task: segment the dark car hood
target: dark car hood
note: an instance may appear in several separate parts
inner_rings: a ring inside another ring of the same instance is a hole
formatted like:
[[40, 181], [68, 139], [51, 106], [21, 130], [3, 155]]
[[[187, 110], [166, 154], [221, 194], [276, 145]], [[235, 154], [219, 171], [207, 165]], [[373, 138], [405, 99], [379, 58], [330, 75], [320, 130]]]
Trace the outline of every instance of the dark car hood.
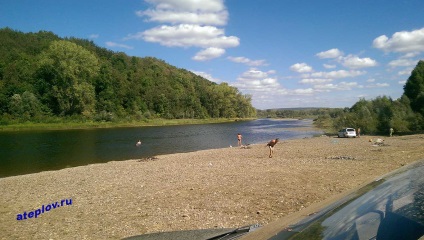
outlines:
[[250, 225], [252, 226], [247, 226], [239, 228], [215, 229], [204, 229], [196, 230], [178, 231], [155, 233], [147, 234], [125, 238], [123, 240], [198, 240], [202, 239], [215, 240], [225, 240], [236, 239], [244, 235], [257, 229], [260, 225]]

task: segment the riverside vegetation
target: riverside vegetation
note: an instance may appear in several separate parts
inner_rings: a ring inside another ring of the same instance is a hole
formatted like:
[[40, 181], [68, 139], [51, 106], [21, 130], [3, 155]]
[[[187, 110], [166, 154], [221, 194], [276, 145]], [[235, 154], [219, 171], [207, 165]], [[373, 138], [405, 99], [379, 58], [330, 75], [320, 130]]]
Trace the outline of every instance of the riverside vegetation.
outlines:
[[386, 96], [380, 96], [371, 100], [361, 99], [350, 108], [320, 108], [298, 109], [274, 109], [258, 111], [258, 116], [263, 117], [299, 118], [315, 118], [315, 126], [324, 129], [328, 132], [334, 132], [342, 128], [347, 127], [361, 128], [361, 134], [388, 134], [391, 127], [398, 133], [411, 133], [424, 131], [424, 61], [420, 60], [403, 87], [404, 93], [400, 98], [395, 100]]
[[332, 133], [343, 127], [361, 128], [362, 134], [378, 134], [385, 133], [392, 127], [397, 133], [422, 132], [424, 128], [424, 62], [420, 60], [403, 87], [404, 92], [401, 98], [394, 100], [386, 95], [370, 100], [361, 99], [350, 108], [275, 109], [257, 110], [251, 105], [252, 96], [240, 93], [238, 89], [225, 83], [217, 84], [184, 69], [179, 69], [153, 57], [132, 57], [120, 52], [114, 52], [97, 46], [91, 41], [74, 38], [61, 38], [51, 32], [24, 33], [3, 27], [0, 31], [0, 96], [0, 129], [41, 128], [108, 127], [220, 122], [230, 119], [246, 119], [258, 117], [314, 118], [316, 126]]
[[61, 38], [51, 32], [41, 31], [37, 33], [24, 33], [5, 28], [0, 30], [0, 91], [0, 125], [29, 123], [104, 122], [124, 122], [147, 121], [153, 119], [191, 119], [224, 118], [244, 118], [255, 117], [256, 112], [251, 103], [251, 96], [240, 93], [237, 88], [230, 86], [226, 83], [216, 84], [184, 69], [179, 69], [153, 57], [132, 57], [120, 52], [114, 52], [97, 46], [91, 41], [73, 38]]

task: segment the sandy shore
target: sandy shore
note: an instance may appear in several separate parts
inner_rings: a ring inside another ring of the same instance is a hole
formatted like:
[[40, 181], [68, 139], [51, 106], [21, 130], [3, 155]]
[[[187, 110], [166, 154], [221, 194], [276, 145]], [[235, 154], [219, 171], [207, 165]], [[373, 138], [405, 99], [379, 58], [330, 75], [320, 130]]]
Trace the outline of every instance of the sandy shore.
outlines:
[[[252, 145], [249, 149], [232, 148], [209, 150], [179, 154], [164, 155], [148, 161], [132, 160], [98, 164], [0, 179], [0, 239], [116, 239], [150, 232], [210, 228], [236, 227], [256, 223], [265, 224], [339, 193], [353, 188], [404, 165], [424, 158], [424, 135], [389, 137], [379, 137], [385, 140], [382, 146], [374, 146], [369, 140], [379, 138], [375, 136], [365, 136], [353, 139], [340, 139], [333, 137], [322, 137], [284, 141], [277, 144], [274, 158], [268, 158], [268, 150], [264, 144]], [[72, 199], [72, 205], [66, 205], [46, 211], [39, 216], [17, 221], [18, 215], [30, 212], [56, 202], [60, 204], [63, 199]]]

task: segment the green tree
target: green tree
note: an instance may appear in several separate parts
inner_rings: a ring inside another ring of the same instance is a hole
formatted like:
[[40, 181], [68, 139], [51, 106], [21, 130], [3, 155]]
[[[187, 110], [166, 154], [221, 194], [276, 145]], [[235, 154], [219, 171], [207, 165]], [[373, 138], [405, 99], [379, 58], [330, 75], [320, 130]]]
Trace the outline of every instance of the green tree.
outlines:
[[29, 120], [34, 117], [42, 115], [43, 113], [41, 104], [37, 98], [33, 93], [27, 91], [22, 94], [23, 95], [18, 94], [14, 94], [11, 98], [10, 103], [10, 111], [11, 115], [15, 117], [17, 119], [25, 120]]
[[24, 110], [22, 100], [22, 98], [20, 94], [15, 94], [11, 97], [10, 101], [10, 105], [9, 109], [11, 114], [16, 118], [18, 118], [24, 114]]
[[237, 89], [225, 84], [216, 84], [187, 70], [174, 67], [162, 60], [151, 57], [142, 58], [136, 57], [130, 57], [121, 52], [117, 53], [97, 46], [91, 41], [73, 38], [67, 38], [63, 39], [50, 32], [41, 31], [37, 33], [22, 33], [7, 28], [0, 31], [0, 115], [4, 123], [23, 115], [17, 113], [24, 111], [25, 98], [34, 99], [29, 102], [38, 102], [39, 107], [25, 107], [35, 111], [27, 116], [40, 116], [34, 112], [61, 117], [73, 115], [79, 116], [84, 115], [100, 121], [131, 120], [135, 119], [140, 120], [146, 117], [185, 118], [230, 117], [250, 117], [255, 115], [256, 111], [251, 104], [251, 97], [242, 95]]
[[364, 133], [376, 132], [378, 123], [375, 112], [373, 110], [372, 102], [366, 100], [362, 98], [358, 102], [353, 105], [350, 111], [354, 114], [355, 118], [356, 118], [353, 126], [357, 128], [361, 128], [363, 134]]
[[377, 116], [378, 123], [377, 124], [377, 130], [381, 132], [387, 132], [389, 128], [393, 127], [392, 120], [394, 115], [393, 112], [393, 101], [391, 98], [384, 96], [380, 97], [378, 97], [372, 101], [373, 108]]
[[419, 113], [424, 116], [424, 61], [420, 60], [414, 70], [413, 70], [404, 87], [404, 94], [409, 98], [412, 110]]
[[42, 53], [40, 57], [39, 76], [38, 81], [41, 81], [43, 86], [42, 92], [46, 93], [50, 92], [49, 101], [52, 108], [57, 114], [64, 115], [68, 115], [81, 114], [90, 116], [94, 110], [95, 104], [95, 92], [92, 83], [94, 77], [98, 74], [99, 68], [99, 64], [96, 56], [82, 47], [70, 42], [61, 40], [52, 42], [48, 50]]
[[394, 111], [393, 128], [401, 132], [415, 131], [419, 131], [424, 129], [424, 124], [422, 115], [420, 113], [416, 113], [412, 110], [409, 98], [404, 94], [402, 97], [394, 102], [394, 108], [393, 106]]

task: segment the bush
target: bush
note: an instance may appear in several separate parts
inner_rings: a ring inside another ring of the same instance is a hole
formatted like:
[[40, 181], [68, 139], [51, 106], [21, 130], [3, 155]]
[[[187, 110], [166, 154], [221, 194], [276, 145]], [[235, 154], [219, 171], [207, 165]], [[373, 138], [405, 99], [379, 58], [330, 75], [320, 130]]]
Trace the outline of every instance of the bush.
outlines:
[[95, 121], [102, 122], [112, 122], [114, 120], [114, 116], [113, 113], [108, 112], [104, 111], [100, 111], [102, 112], [96, 114], [94, 118]]

